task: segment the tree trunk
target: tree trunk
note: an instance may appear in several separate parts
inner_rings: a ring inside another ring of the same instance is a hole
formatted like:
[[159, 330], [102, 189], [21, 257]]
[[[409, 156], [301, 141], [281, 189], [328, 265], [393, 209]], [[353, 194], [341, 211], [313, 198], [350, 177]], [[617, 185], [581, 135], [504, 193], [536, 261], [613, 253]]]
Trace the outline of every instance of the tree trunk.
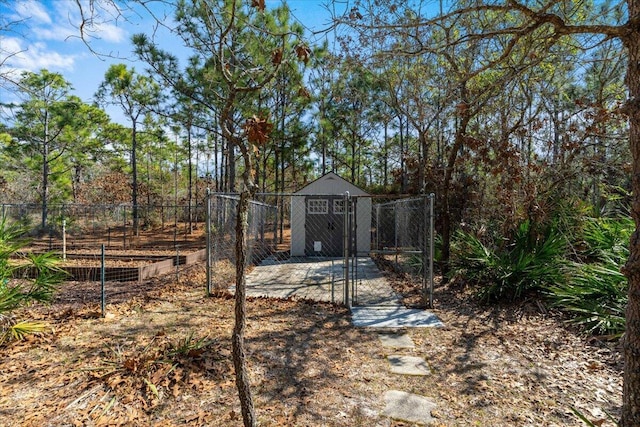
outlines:
[[[275, 175], [274, 192], [277, 193], [279, 192], [280, 169], [279, 164], [280, 152], [280, 148], [278, 144], [274, 142], [274, 157], [275, 155], [274, 163], [275, 167], [274, 168]], [[279, 222], [280, 224], [279, 218], [283, 215], [280, 197], [276, 196], [276, 220], [275, 218], [276, 225], [274, 229], [275, 234], [274, 239], [276, 242], [280, 242], [279, 231]]]
[[320, 106], [320, 114], [319, 127], [321, 143], [321, 161], [322, 175], [324, 176], [327, 172], [326, 162], [327, 160], [327, 147], [325, 135], [324, 130], [324, 126], [323, 122], [325, 118], [324, 113], [324, 101], [321, 101]]
[[419, 135], [419, 142], [420, 146], [419, 150], [418, 173], [418, 179], [417, 192], [421, 194], [425, 194], [426, 174], [425, 170], [427, 161], [428, 152], [427, 131], [422, 129], [418, 129]]
[[232, 336], [233, 364], [235, 369], [236, 385], [238, 391], [243, 419], [245, 427], [252, 427], [256, 425], [255, 414], [246, 363], [246, 356], [244, 348], [244, 337], [246, 326], [246, 293], [244, 267], [245, 269], [247, 251], [246, 244], [246, 232], [248, 224], [249, 191], [245, 189], [241, 193], [237, 209], [236, 224], [236, 242], [235, 246], [236, 264], [235, 314], [235, 324]]
[[48, 208], [49, 186], [49, 122], [48, 113], [45, 112], [45, 125], [43, 142], [42, 153], [43, 157], [42, 162], [42, 179], [41, 202], [42, 206], [41, 219], [41, 228], [43, 233], [47, 226]]
[[[636, 225], [636, 229], [630, 239], [630, 255], [624, 269], [624, 273], [628, 279], [629, 284], [628, 295], [628, 304], [626, 310], [626, 328], [623, 340], [625, 365], [624, 370], [623, 405], [620, 426], [625, 427], [635, 427], [640, 426], [640, 28], [636, 25], [624, 41], [628, 52], [628, 60], [627, 83], [629, 91], [628, 111], [629, 115], [630, 149], [633, 161], [632, 182], [632, 191], [633, 197], [631, 213]], [[628, 0], [629, 16], [637, 18], [640, 14], [640, 0]]]
[[137, 135], [136, 124], [135, 120], [132, 120], [132, 137], [131, 156], [132, 178], [132, 205], [133, 227], [135, 235], [138, 236], [139, 234], [139, 222], [138, 199], [138, 181], [137, 158]]
[[235, 147], [231, 144], [228, 149], [229, 156], [228, 157], [228, 173], [229, 171], [228, 182], [229, 190], [232, 194], [236, 192], [236, 168]]
[[441, 267], [443, 278], [446, 282], [449, 271], [449, 266], [452, 230], [450, 204], [450, 189], [454, 170], [459, 151], [463, 146], [466, 134], [467, 127], [471, 119], [471, 114], [468, 100], [466, 83], [461, 86], [461, 101], [455, 135], [454, 144], [449, 154], [445, 168], [445, 174], [443, 183], [441, 204], [442, 226], [442, 238]]
[[405, 167], [405, 159], [404, 154], [405, 150], [404, 137], [403, 129], [404, 130], [402, 118], [401, 116], [398, 116], [399, 126], [399, 133], [400, 155], [400, 171], [401, 175], [400, 180], [400, 190], [401, 194], [405, 194], [406, 190]]
[[187, 129], [187, 136], [188, 176], [188, 223], [189, 234], [193, 234], [193, 218], [192, 214], [193, 192], [193, 176], [192, 147], [191, 132], [192, 128], [191, 124], [188, 124]]
[[351, 152], [350, 167], [351, 183], [358, 185], [356, 182], [356, 150], [357, 140], [358, 136], [354, 130], [351, 135], [351, 145], [350, 143]]
[[384, 191], [388, 191], [388, 133], [388, 123], [385, 119], [384, 128], [384, 146], [382, 151], [383, 155], [383, 179]]

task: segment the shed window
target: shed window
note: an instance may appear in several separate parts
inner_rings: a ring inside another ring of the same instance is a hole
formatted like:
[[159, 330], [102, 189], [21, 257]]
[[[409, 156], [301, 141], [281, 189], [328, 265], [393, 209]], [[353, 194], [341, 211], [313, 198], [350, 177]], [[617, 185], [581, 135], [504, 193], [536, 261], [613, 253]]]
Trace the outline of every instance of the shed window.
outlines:
[[328, 200], [324, 199], [311, 199], [313, 200], [308, 200], [307, 205], [307, 214], [328, 214]]
[[344, 209], [345, 204], [345, 200], [335, 199], [333, 201], [333, 212], [336, 214], [344, 214], [345, 208]]

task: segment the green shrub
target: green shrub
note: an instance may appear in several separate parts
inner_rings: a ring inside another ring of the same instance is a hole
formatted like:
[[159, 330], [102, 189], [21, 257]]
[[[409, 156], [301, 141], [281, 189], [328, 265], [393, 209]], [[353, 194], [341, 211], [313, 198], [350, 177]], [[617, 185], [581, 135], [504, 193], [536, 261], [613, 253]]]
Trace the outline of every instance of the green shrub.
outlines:
[[477, 295], [484, 301], [517, 299], [530, 290], [539, 290], [562, 282], [564, 261], [563, 256], [567, 246], [564, 237], [552, 228], [548, 228], [542, 233], [538, 234], [529, 221], [525, 221], [518, 227], [509, 241], [500, 245], [486, 245], [477, 237], [471, 234], [461, 232], [456, 235], [455, 250], [456, 254], [453, 260], [453, 272], [478, 285]]
[[[511, 238], [493, 237], [483, 241], [473, 234], [460, 232], [456, 234], [452, 247], [452, 273], [478, 286], [477, 293], [484, 301], [514, 300], [531, 290], [541, 291], [546, 295], [552, 306], [570, 314], [572, 322], [580, 326], [588, 333], [617, 337], [624, 333], [628, 286], [627, 281], [621, 270], [629, 255], [629, 240], [635, 226], [631, 217], [603, 218], [589, 218], [584, 216], [584, 212], [577, 211], [573, 219], [563, 210], [564, 218], [555, 222], [569, 228], [561, 233], [554, 228], [549, 228], [539, 231], [526, 220], [515, 230]], [[565, 235], [571, 237], [572, 242], [567, 242]]]
[[629, 255], [629, 242], [631, 234], [635, 227], [633, 220], [629, 217], [621, 218], [594, 218], [586, 220], [582, 234], [582, 241], [577, 244], [579, 253], [586, 262], [610, 261], [621, 263], [625, 262]]
[[627, 279], [620, 271], [620, 264], [610, 261], [605, 263], [591, 264], [572, 263], [568, 268], [567, 282], [550, 287], [548, 291], [552, 305], [572, 315], [571, 322], [580, 326], [587, 332], [591, 334], [619, 336], [624, 332], [625, 324], [625, 309], [627, 302]]
[[622, 218], [604, 218], [588, 219], [585, 223], [581, 240], [574, 246], [581, 261], [568, 264], [567, 271], [567, 281], [549, 288], [548, 295], [553, 306], [567, 312], [572, 316], [571, 321], [585, 329], [589, 333], [618, 337], [625, 331], [625, 309], [627, 302], [628, 283], [625, 276], [620, 271], [629, 254], [629, 239], [635, 227], [631, 217]]
[[[33, 254], [21, 255], [19, 251], [27, 242], [20, 237], [24, 235], [24, 229], [18, 224], [9, 224], [4, 218], [0, 223], [0, 345], [14, 339], [22, 339], [25, 335], [44, 331], [44, 325], [36, 322], [18, 321], [12, 313], [15, 310], [32, 302], [47, 302], [51, 300], [56, 287], [64, 279], [64, 272], [55, 266], [56, 260], [51, 254]], [[15, 277], [19, 268], [25, 268], [36, 270], [36, 277], [32, 279]], [[9, 261], [13, 258], [22, 258], [24, 263], [19, 267]]]

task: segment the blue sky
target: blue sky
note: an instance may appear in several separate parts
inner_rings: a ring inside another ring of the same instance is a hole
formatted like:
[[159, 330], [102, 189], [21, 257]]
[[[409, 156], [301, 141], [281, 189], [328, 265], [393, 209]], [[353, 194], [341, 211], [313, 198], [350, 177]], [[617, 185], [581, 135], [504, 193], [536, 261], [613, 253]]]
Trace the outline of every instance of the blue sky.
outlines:
[[[156, 23], [148, 11], [137, 7], [119, 12], [111, 7], [109, 1], [98, 2], [100, 19], [96, 20], [91, 28], [90, 48], [79, 37], [80, 12], [75, 0], [9, 0], [0, 4], [0, 77], [0, 98], [0, 103], [12, 102], [16, 100], [11, 81], [17, 81], [22, 71], [36, 72], [43, 68], [62, 74], [74, 87], [73, 93], [86, 102], [92, 102], [94, 94], [101, 82], [108, 67], [114, 63], [123, 62], [141, 71], [145, 65], [136, 61], [132, 53], [131, 36], [137, 33], [151, 33]], [[288, 0], [293, 16], [311, 31], [320, 29], [329, 23], [330, 15], [325, 6], [328, 0]], [[165, 47], [180, 52], [180, 44], [171, 37], [167, 31], [159, 27], [158, 34]], [[162, 9], [160, 3], [151, 3], [152, 12], [161, 17], [167, 16], [167, 23], [171, 22], [172, 12]], [[120, 113], [113, 108], [108, 111], [113, 120], [126, 124]], [[282, 0], [267, 0], [267, 7], [274, 7], [281, 4]], [[83, 7], [88, 10], [90, 0], [80, 0]], [[123, 0], [122, 4], [132, 4]], [[309, 36], [312, 41], [317, 37]], [[344, 7], [344, 2], [337, 5]], [[6, 29], [8, 23], [12, 24]]]

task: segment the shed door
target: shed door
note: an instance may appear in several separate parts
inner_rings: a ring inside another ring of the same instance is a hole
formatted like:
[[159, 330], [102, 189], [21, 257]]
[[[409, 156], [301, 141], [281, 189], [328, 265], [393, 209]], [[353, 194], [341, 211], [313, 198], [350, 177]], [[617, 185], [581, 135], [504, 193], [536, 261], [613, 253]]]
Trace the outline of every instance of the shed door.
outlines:
[[305, 226], [305, 255], [310, 256], [322, 256], [339, 257], [343, 256], [344, 208], [344, 200], [342, 196], [307, 196], [305, 199], [306, 213]]

